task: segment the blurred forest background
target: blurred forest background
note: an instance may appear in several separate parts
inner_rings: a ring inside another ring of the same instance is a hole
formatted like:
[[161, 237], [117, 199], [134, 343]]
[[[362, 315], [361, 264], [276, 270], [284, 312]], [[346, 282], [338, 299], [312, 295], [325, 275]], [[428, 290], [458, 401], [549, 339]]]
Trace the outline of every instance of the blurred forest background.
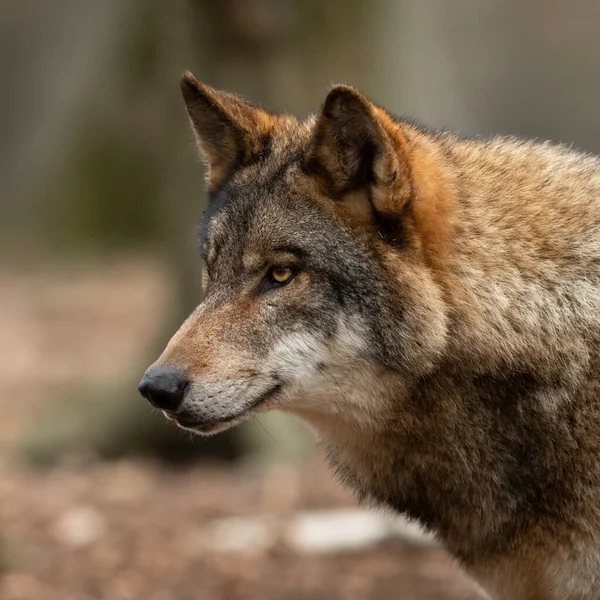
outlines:
[[[4, 0], [0, 2], [0, 69], [4, 90], [0, 97], [0, 384], [0, 596], [3, 600], [134, 599], [164, 600], [270, 598], [301, 599], [478, 598], [437, 548], [394, 538], [351, 552], [338, 550], [316, 556], [274, 539], [273, 526], [248, 520], [254, 514], [281, 522], [300, 511], [351, 507], [355, 502], [332, 482], [311, 439], [296, 422], [275, 414], [211, 440], [192, 439], [170, 425], [135, 394], [136, 383], [183, 319], [200, 302], [200, 267], [195, 244], [195, 224], [203, 209], [203, 179], [177, 85], [182, 70], [189, 69], [206, 83], [240, 94], [269, 109], [305, 115], [316, 110], [332, 83], [349, 83], [396, 114], [407, 115], [427, 125], [486, 136], [499, 133], [561, 141], [591, 152], [600, 152], [600, 82], [599, 1], [493, 0], [169, 0]], [[225, 551], [208, 533], [217, 521], [235, 516], [241, 519], [216, 537], [234, 540]]]

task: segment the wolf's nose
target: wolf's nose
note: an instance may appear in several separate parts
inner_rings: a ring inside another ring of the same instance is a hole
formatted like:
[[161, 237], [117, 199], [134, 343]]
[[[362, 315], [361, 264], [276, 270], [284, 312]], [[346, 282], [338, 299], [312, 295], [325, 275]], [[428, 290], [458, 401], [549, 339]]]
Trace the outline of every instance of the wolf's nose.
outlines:
[[182, 374], [175, 370], [167, 367], [159, 366], [151, 366], [145, 372], [138, 386], [138, 390], [140, 394], [158, 408], [172, 412], [176, 411], [181, 404], [187, 384], [187, 380]]

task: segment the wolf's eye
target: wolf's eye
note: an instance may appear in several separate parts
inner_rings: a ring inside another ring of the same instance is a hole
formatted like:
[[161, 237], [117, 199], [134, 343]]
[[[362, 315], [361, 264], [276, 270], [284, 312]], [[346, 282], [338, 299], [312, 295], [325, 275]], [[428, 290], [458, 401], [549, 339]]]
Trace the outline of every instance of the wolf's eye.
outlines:
[[292, 269], [288, 267], [273, 267], [270, 272], [270, 274], [274, 282], [281, 284], [288, 282], [292, 277], [294, 273]]

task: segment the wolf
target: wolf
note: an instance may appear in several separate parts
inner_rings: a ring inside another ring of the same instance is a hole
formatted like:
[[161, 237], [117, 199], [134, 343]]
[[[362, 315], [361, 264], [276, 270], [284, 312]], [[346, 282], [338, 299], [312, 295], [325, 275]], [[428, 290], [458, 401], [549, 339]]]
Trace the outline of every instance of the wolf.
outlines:
[[272, 114], [234, 95], [211, 88], [185, 72], [180, 85], [199, 151], [207, 166], [208, 203], [199, 228], [204, 298], [140, 381], [139, 392], [183, 428], [208, 436], [272, 408], [296, 415], [311, 425], [340, 478], [363, 498], [407, 515], [435, 534], [451, 555], [494, 600], [600, 600], [600, 159], [559, 145], [506, 138], [462, 139], [448, 132], [435, 132], [396, 117], [349, 86], [333, 86], [318, 113], [303, 121], [284, 114]]

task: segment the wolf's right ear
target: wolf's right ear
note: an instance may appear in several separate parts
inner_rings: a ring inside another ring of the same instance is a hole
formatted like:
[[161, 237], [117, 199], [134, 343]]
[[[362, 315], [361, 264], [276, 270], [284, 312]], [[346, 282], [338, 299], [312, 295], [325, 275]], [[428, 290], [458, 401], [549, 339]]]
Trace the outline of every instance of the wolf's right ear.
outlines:
[[268, 113], [254, 107], [238, 96], [217, 90], [200, 82], [189, 72], [185, 72], [181, 80], [181, 90], [196, 139], [200, 154], [208, 169], [209, 188], [217, 188], [230, 171], [249, 162], [253, 157], [265, 152], [269, 145], [273, 119]]

